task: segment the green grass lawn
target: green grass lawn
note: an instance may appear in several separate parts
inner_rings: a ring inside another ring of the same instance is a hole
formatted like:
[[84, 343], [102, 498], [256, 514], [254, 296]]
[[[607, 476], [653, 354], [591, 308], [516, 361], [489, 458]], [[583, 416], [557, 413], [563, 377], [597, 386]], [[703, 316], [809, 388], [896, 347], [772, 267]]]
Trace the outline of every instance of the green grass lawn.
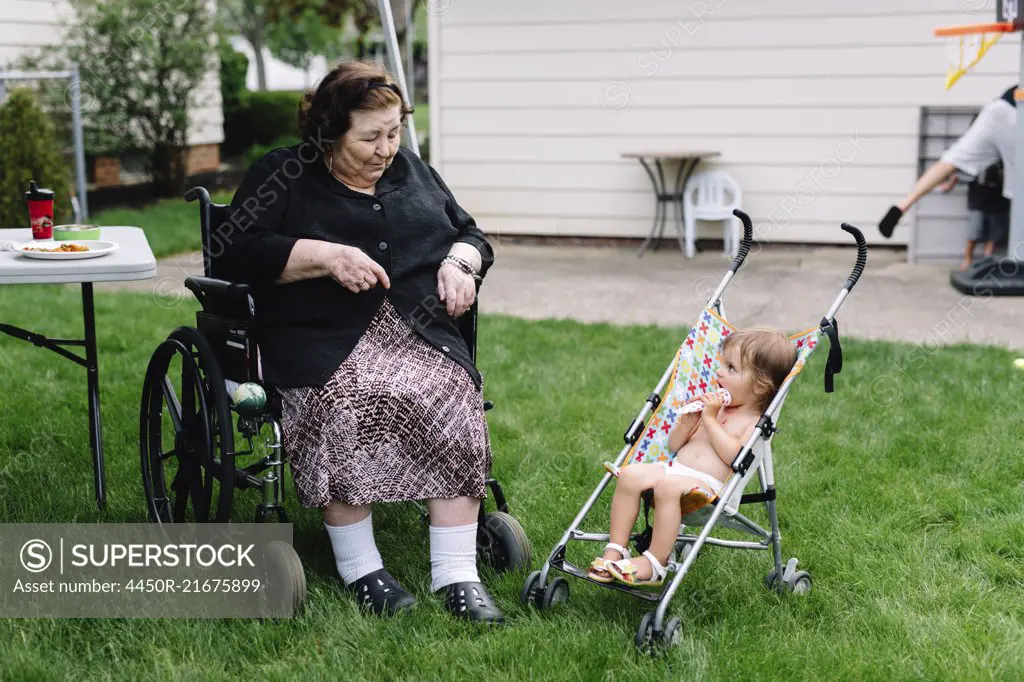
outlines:
[[[155, 257], [160, 258], [180, 253], [199, 250], [201, 246], [201, 238], [198, 203], [190, 203], [179, 198], [160, 200], [141, 209], [129, 208], [120, 208], [101, 211], [90, 217], [90, 223], [101, 225], [129, 225], [143, 228]], [[233, 193], [215, 193], [211, 196], [216, 203], [229, 203]]]
[[[1009, 351], [962, 345], [918, 356], [912, 345], [843, 340], [847, 358], [834, 395], [823, 394], [821, 374], [825, 352], [817, 352], [789, 398], [775, 446], [784, 557], [796, 556], [815, 579], [808, 598], [780, 597], [762, 588], [770, 555], [711, 548], [702, 553], [673, 604], [685, 625], [681, 647], [654, 661], [634, 653], [632, 637], [646, 604], [573, 579], [569, 603], [543, 614], [517, 603], [524, 574], [485, 575], [509, 621], [499, 630], [483, 631], [453, 621], [430, 594], [426, 531], [409, 505], [386, 506], [374, 513], [378, 539], [387, 567], [421, 598], [415, 611], [390, 621], [361, 615], [335, 576], [329, 545], [316, 511], [291, 507], [296, 541], [311, 587], [304, 615], [284, 622], [148, 620], [119, 621], [37, 620], [0, 622], [0, 679], [258, 679], [263, 680], [718, 679], [1024, 679], [1024, 529], [1020, 400], [1024, 374], [1011, 369]], [[537, 568], [602, 475], [601, 462], [619, 449], [625, 427], [667, 364], [685, 330], [525, 321], [488, 315], [481, 320], [480, 363], [485, 374], [495, 467], [513, 509], [533, 542]], [[174, 326], [193, 323], [194, 305], [161, 308], [147, 295], [103, 294], [96, 297], [110, 502], [105, 514], [94, 507], [87, 439], [84, 372], [47, 351], [0, 336], [0, 518], [7, 522], [144, 522], [137, 444], [140, 384], [150, 351]], [[0, 320], [56, 336], [81, 334], [78, 291], [59, 287], [0, 288]], [[899, 383], [904, 396], [884, 407], [872, 400], [872, 387]], [[584, 525], [593, 531], [606, 529], [605, 505]], [[590, 553], [577, 550], [570, 558], [589, 562]]]

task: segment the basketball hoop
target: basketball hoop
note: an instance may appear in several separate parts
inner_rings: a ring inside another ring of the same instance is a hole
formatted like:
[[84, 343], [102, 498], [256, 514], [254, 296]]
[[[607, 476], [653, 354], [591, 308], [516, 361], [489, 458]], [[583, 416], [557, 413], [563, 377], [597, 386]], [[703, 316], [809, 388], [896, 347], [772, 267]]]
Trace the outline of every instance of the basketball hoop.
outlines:
[[1018, 30], [1019, 26], [1015, 18], [1014, 20], [988, 24], [965, 25], [940, 28], [935, 30], [936, 37], [946, 37], [949, 47], [949, 56], [945, 89], [949, 89], [966, 73], [975, 66], [1000, 39], [1005, 34]]

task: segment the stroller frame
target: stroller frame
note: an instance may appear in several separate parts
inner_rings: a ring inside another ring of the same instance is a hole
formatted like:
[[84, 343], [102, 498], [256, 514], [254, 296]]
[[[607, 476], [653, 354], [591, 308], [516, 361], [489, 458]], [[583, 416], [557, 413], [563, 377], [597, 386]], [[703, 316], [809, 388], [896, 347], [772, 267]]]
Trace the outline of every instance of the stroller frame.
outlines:
[[[811, 590], [810, 573], [796, 570], [797, 559], [789, 559], [783, 566], [771, 445], [779, 413], [798, 372], [791, 372], [757, 422], [753, 431], [731, 463], [732, 472], [715, 504], [685, 518], [666, 568], [673, 576], [658, 593], [614, 582], [604, 583], [589, 579], [585, 570], [565, 560], [567, 545], [573, 541], [607, 543], [611, 534], [580, 531], [580, 526], [614, 476], [612, 471], [607, 471], [549, 555], [541, 569], [530, 574], [522, 588], [521, 601], [545, 609], [568, 598], [568, 583], [561, 577], [550, 578], [552, 569], [606, 588], [621, 591], [658, 604], [656, 609], [645, 614], [637, 631], [636, 645], [643, 650], [650, 650], [656, 645], [676, 645], [682, 635], [680, 618], [666, 619], [670, 602], [705, 544], [737, 549], [772, 551], [774, 566], [764, 582], [771, 589], [801, 594]], [[858, 250], [856, 265], [817, 328], [831, 341], [825, 383], [827, 392], [832, 392], [831, 375], [841, 370], [841, 352], [835, 316], [862, 273], [868, 259], [866, 242], [859, 228], [843, 223], [840, 227], [854, 237]], [[668, 367], [624, 434], [625, 445], [614, 461], [614, 471], [618, 471], [645, 430], [649, 417], [655, 413], [673, 373], [674, 361]], [[729, 269], [705, 305], [723, 315], [722, 296], [749, 252], [753, 235], [752, 221], [744, 212], [735, 209], [734, 213], [744, 224], [744, 234], [740, 247]], [[742, 496], [738, 504], [761, 503], [766, 505], [771, 530], [766, 530], [736, 510], [727, 515], [727, 509], [739, 486], [744, 485], [753, 467], [758, 476], [761, 491]], [[727, 540], [710, 536], [724, 515], [727, 526], [755, 535], [758, 541]], [[630, 539], [641, 552], [649, 547], [651, 528], [647, 519], [651, 497], [644, 497], [646, 529], [642, 532], [631, 534]], [[710, 514], [698, 534], [685, 533], [686, 522], [710, 508]]]

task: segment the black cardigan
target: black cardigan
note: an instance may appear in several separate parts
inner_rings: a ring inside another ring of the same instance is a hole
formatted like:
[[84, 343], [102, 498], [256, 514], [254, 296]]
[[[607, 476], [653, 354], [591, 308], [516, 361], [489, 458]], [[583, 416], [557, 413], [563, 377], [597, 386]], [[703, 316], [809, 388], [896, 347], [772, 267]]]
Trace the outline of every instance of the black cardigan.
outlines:
[[[260, 348], [264, 381], [279, 387], [322, 386], [355, 346], [386, 296], [414, 331], [467, 370], [479, 389], [481, 380], [465, 342], [437, 295], [437, 270], [455, 241], [475, 246], [482, 255], [482, 276], [494, 261], [491, 247], [471, 216], [461, 208], [434, 169], [403, 148], [377, 183], [375, 196], [354, 192], [331, 176], [312, 141], [292, 147], [276, 149], [252, 164], [231, 202], [230, 221], [213, 229], [211, 249], [214, 276], [254, 285], [255, 318], [252, 332]], [[329, 277], [273, 285], [283, 270], [296, 241], [302, 237], [356, 246], [385, 268], [392, 286], [387, 291], [379, 284], [367, 292], [353, 293]]]

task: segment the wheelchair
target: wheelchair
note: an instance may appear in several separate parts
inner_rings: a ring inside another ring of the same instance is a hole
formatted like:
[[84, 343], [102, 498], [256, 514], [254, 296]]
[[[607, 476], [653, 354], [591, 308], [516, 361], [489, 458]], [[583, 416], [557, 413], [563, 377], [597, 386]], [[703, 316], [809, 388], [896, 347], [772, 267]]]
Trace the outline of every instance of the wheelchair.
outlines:
[[[141, 398], [140, 433], [141, 471], [150, 520], [159, 523], [227, 523], [231, 518], [236, 490], [258, 490], [254, 522], [289, 522], [284, 506], [285, 457], [280, 416], [280, 399], [271, 385], [265, 385], [260, 376], [257, 344], [249, 332], [256, 311], [250, 285], [217, 279], [211, 255], [211, 231], [228, 222], [228, 206], [213, 203], [206, 188], [194, 187], [184, 194], [186, 201], [199, 200], [204, 276], [187, 276], [184, 283], [203, 307], [196, 314], [196, 327], [178, 327], [154, 350], [146, 371]], [[532, 547], [520, 523], [511, 515], [500, 484], [488, 473], [486, 481], [495, 509], [489, 513], [481, 503], [477, 538], [478, 558], [499, 573], [531, 566]], [[457, 323], [475, 361], [476, 355], [477, 303]], [[281, 558], [295, 580], [296, 594], [305, 595], [305, 578], [298, 555], [289, 547], [289, 555]], [[262, 394], [266, 400], [233, 402], [243, 384], [250, 394]], [[261, 450], [255, 442], [266, 429], [267, 433]], [[236, 450], [236, 434], [246, 446]], [[484, 410], [490, 410], [494, 404], [486, 400]], [[425, 520], [426, 510], [418, 505]]]

